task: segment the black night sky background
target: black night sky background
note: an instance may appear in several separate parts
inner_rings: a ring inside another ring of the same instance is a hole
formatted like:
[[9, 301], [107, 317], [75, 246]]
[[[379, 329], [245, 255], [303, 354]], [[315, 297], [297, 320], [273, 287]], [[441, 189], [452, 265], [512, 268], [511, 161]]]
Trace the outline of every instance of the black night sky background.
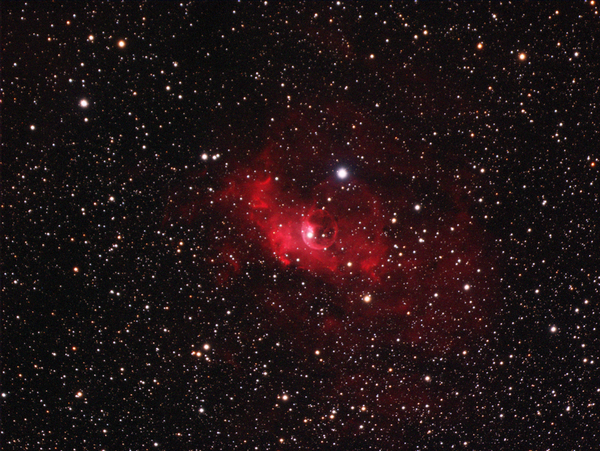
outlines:
[[600, 448], [600, 240], [598, 227], [600, 204], [600, 30], [598, 6], [591, 1], [234, 2], [1, 2], [2, 147], [2, 313], [1, 446], [7, 450], [591, 450]]

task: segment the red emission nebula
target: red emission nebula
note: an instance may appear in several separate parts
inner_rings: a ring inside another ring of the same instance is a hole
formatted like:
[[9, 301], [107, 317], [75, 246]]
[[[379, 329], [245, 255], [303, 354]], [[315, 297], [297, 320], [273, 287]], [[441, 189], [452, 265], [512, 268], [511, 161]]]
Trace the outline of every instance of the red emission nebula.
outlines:
[[[286, 346], [298, 359], [298, 365], [322, 365], [328, 380], [313, 396], [323, 399], [344, 399], [344, 405], [366, 406], [391, 425], [400, 417], [412, 417], [423, 410], [452, 409], [451, 390], [430, 382], [425, 361], [434, 357], [459, 359], [488, 336], [495, 307], [497, 276], [488, 241], [473, 212], [475, 178], [482, 175], [449, 159], [442, 161], [438, 153], [395, 128], [377, 125], [350, 105], [333, 102], [321, 107], [300, 107], [277, 120], [271, 126], [262, 149], [229, 171], [208, 194], [185, 200], [173, 198], [166, 216], [169, 223], [186, 216], [189, 225], [207, 222], [222, 224], [211, 229], [216, 238], [206, 262], [217, 287], [235, 287], [244, 276], [244, 302], [265, 319], [259, 329], [243, 331], [248, 343], [264, 335], [276, 333], [287, 338]], [[255, 274], [250, 285], [247, 281], [247, 274]]]

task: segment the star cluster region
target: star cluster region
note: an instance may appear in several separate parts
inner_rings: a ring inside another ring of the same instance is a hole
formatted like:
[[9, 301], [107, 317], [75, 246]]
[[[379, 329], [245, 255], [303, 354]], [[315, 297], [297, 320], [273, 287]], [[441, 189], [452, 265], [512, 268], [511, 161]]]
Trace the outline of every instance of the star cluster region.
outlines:
[[598, 192], [598, 9], [594, 1], [580, 2], [469, 2], [359, 3], [345, 2], [43, 3], [3, 2], [2, 94], [3, 118], [2, 424], [3, 449], [275, 449], [466, 449], [594, 449], [600, 445], [598, 346], [599, 293]]

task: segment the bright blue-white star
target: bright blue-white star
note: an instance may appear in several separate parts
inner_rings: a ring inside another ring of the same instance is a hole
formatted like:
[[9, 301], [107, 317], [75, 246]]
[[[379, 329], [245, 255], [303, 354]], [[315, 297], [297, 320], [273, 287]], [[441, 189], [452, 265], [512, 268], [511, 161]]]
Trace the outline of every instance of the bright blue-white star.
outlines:
[[345, 168], [341, 168], [337, 170], [337, 174], [338, 178], [343, 179], [347, 178], [348, 174], [348, 172]]

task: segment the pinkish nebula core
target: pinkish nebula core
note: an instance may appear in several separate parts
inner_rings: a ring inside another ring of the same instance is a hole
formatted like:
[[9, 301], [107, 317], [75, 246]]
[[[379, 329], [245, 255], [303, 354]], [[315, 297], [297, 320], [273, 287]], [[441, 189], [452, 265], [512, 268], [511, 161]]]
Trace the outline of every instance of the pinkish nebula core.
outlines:
[[310, 213], [302, 222], [302, 238], [306, 245], [313, 249], [320, 249], [324, 250], [333, 245], [337, 237], [338, 229], [337, 223], [330, 213], [323, 209], [319, 209]]

